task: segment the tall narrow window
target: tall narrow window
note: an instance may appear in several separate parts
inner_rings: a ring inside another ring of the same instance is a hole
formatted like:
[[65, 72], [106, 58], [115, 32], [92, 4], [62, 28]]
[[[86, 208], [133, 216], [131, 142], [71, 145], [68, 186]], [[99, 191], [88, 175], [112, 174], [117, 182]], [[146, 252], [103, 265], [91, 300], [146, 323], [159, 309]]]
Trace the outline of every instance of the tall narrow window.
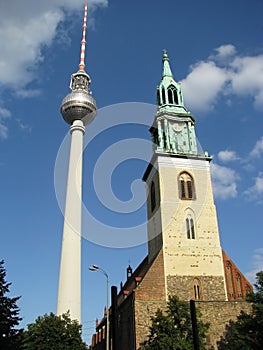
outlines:
[[186, 220], [186, 225], [187, 235], [187, 239], [190, 239], [191, 238], [190, 225], [188, 217]]
[[194, 199], [195, 194], [194, 189], [194, 183], [192, 178], [188, 173], [184, 172], [185, 173], [181, 173], [179, 177], [179, 197], [182, 199]]
[[154, 181], [152, 181], [151, 186], [150, 192], [151, 200], [151, 210], [153, 213], [154, 208], [155, 210], [156, 204], [156, 198], [155, 189], [155, 185]]
[[172, 89], [168, 89], [168, 102], [169, 104], [173, 104], [173, 94]]
[[160, 98], [160, 92], [158, 88], [157, 93], [157, 104], [160, 105], [161, 105]]
[[178, 97], [176, 89], [175, 88], [173, 92], [174, 102], [177, 106], [178, 104]]
[[165, 104], [166, 104], [165, 90], [166, 89], [162, 88], [162, 103]]
[[181, 198], [186, 198], [185, 185], [185, 183], [183, 179], [181, 179], [180, 182], [180, 186]]
[[192, 199], [193, 195], [192, 186], [192, 181], [191, 180], [187, 180], [187, 184], [188, 198], [191, 199]]
[[194, 222], [193, 218], [189, 217], [187, 217], [186, 220], [186, 229], [187, 239], [193, 239], [197, 238], [195, 236], [195, 229]]
[[200, 289], [199, 285], [194, 285], [194, 294], [195, 300], [199, 300], [200, 298]]
[[190, 225], [191, 235], [191, 239], [195, 239], [195, 232], [194, 221], [191, 217], [190, 221]]

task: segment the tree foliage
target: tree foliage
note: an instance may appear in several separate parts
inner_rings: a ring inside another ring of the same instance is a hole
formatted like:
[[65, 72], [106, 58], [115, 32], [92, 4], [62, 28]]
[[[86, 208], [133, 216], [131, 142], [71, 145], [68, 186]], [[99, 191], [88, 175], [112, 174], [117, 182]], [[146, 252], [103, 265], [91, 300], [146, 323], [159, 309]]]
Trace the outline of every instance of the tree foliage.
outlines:
[[11, 298], [6, 295], [10, 292], [10, 287], [11, 283], [6, 282], [6, 271], [4, 267], [4, 262], [2, 259], [0, 262], [0, 349], [10, 350], [13, 349], [19, 349], [20, 336], [23, 331], [16, 328], [22, 319], [19, 316], [19, 307], [17, 306], [17, 302], [21, 297], [15, 297]]
[[81, 340], [81, 327], [76, 320], [71, 321], [69, 313], [64, 314], [60, 316], [50, 313], [49, 315], [39, 316], [34, 323], [28, 325], [28, 329], [24, 335], [23, 345], [22, 349], [25, 350], [87, 350], [85, 343]]
[[[142, 350], [193, 350], [193, 339], [191, 317], [189, 303], [184, 301], [181, 301], [175, 296], [169, 298], [167, 309], [163, 312], [162, 310], [158, 309], [155, 316], [151, 318], [152, 324], [150, 328], [150, 333], [147, 340], [140, 346]], [[198, 324], [199, 342], [200, 350], [206, 349], [205, 342], [206, 333], [209, 327], [209, 323], [204, 323], [199, 320]], [[200, 314], [197, 310], [197, 316], [200, 317]]]
[[226, 331], [225, 335], [221, 339], [218, 344], [218, 348], [221, 350], [231, 349], [232, 350], [261, 350], [263, 342], [263, 271], [257, 273], [257, 281], [255, 284], [255, 290], [257, 291], [251, 293], [247, 296], [247, 300], [252, 303], [252, 312], [248, 314], [242, 311], [238, 317], [236, 321], [231, 321], [226, 327]]

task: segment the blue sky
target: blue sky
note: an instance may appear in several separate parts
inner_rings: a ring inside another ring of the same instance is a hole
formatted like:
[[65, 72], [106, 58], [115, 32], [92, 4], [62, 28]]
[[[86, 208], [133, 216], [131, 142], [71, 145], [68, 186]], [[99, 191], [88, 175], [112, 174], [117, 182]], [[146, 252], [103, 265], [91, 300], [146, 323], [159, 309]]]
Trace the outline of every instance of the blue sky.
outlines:
[[[88, 23], [86, 69], [92, 79], [91, 89], [100, 109], [97, 118], [87, 129], [84, 163], [83, 201], [85, 209], [82, 269], [83, 294], [82, 313], [84, 337], [88, 342], [97, 317], [101, 317], [106, 298], [104, 276], [88, 271], [89, 265], [96, 264], [107, 270], [112, 284], [117, 285], [126, 278], [126, 267], [130, 263], [134, 269], [147, 253], [145, 242], [145, 226], [144, 187], [140, 180], [151, 154], [148, 128], [153, 120], [156, 89], [161, 77], [163, 49], [167, 49], [175, 79], [181, 82], [186, 105], [196, 117], [196, 133], [203, 148], [213, 155], [213, 180], [222, 246], [241, 270], [253, 281], [255, 273], [263, 268], [262, 212], [263, 178], [263, 46], [262, 0], [221, 1], [197, 0], [178, 1], [166, 0], [147, 1], [95, 0], [90, 2]], [[43, 2], [11, 0], [7, 2], [0, 0], [0, 106], [1, 234], [0, 257], [4, 259], [13, 295], [21, 295], [20, 306], [24, 325], [34, 321], [37, 316], [56, 310], [57, 289], [63, 217], [56, 198], [59, 184], [65, 182], [64, 164], [59, 164], [58, 181], [54, 187], [54, 170], [60, 147], [69, 129], [59, 113], [61, 100], [69, 91], [70, 75], [78, 70], [84, 1], [48, 0]], [[128, 240], [139, 226], [138, 239]], [[108, 185], [107, 197], [100, 189]]]

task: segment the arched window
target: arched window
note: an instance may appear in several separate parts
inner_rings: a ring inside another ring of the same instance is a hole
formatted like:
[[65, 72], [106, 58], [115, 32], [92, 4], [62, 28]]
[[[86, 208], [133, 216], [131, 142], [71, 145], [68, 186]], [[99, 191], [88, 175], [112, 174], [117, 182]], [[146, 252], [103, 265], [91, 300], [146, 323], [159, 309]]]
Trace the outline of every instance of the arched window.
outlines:
[[194, 199], [195, 194], [194, 191], [194, 183], [192, 178], [188, 173], [184, 172], [185, 173], [181, 173], [179, 177], [179, 195], [180, 199]]
[[152, 181], [151, 186], [150, 192], [151, 204], [151, 210], [153, 213], [154, 208], [155, 210], [156, 204], [156, 200], [155, 185], [154, 181]]
[[165, 90], [163, 86], [162, 91], [162, 103], [165, 104], [166, 104]]
[[187, 208], [185, 211], [185, 225], [186, 235], [187, 239], [196, 239], [195, 221], [195, 216], [194, 212], [191, 208]]
[[203, 298], [203, 290], [201, 281], [197, 278], [194, 278], [194, 279], [191, 284], [191, 299], [198, 300], [202, 300]]
[[170, 87], [169, 85], [168, 92], [168, 102], [169, 104], [173, 104], [178, 105], [178, 96], [176, 88], [172, 85]]

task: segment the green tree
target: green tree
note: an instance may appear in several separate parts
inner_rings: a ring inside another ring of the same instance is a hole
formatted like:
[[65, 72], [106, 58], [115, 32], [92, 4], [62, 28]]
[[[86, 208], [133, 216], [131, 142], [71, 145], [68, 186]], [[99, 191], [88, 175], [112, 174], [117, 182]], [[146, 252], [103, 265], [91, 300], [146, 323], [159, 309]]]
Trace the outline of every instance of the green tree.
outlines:
[[76, 320], [71, 321], [69, 313], [64, 314], [60, 316], [50, 313], [49, 315], [39, 316], [34, 323], [28, 325], [28, 330], [24, 333], [23, 345], [22, 349], [25, 350], [88, 350], [85, 344], [81, 338], [81, 327]]
[[10, 292], [10, 287], [11, 283], [6, 282], [6, 271], [4, 267], [4, 260], [1, 260], [0, 263], [0, 349], [10, 350], [13, 349], [19, 349], [19, 345], [21, 338], [22, 330], [16, 328], [21, 320], [23, 319], [19, 317], [19, 307], [17, 306], [17, 302], [21, 297], [15, 297], [11, 298], [6, 295]]
[[217, 345], [220, 350], [232, 349], [230, 350], [261, 350], [263, 342], [263, 271], [257, 273], [257, 279], [255, 285], [255, 291], [247, 295], [247, 300], [252, 303], [252, 309], [251, 313], [246, 313], [242, 311], [241, 312], [236, 321], [230, 321], [226, 328], [226, 332]]
[[[193, 350], [193, 341], [191, 317], [189, 303], [184, 301], [180, 301], [176, 296], [170, 297], [165, 311], [158, 309], [155, 316], [151, 318], [152, 324], [150, 328], [150, 333], [147, 340], [140, 346], [142, 350]], [[209, 323], [204, 323], [199, 320], [198, 324], [199, 342], [200, 350], [206, 349], [205, 342], [206, 333], [209, 327]], [[197, 317], [201, 316], [197, 309]]]

